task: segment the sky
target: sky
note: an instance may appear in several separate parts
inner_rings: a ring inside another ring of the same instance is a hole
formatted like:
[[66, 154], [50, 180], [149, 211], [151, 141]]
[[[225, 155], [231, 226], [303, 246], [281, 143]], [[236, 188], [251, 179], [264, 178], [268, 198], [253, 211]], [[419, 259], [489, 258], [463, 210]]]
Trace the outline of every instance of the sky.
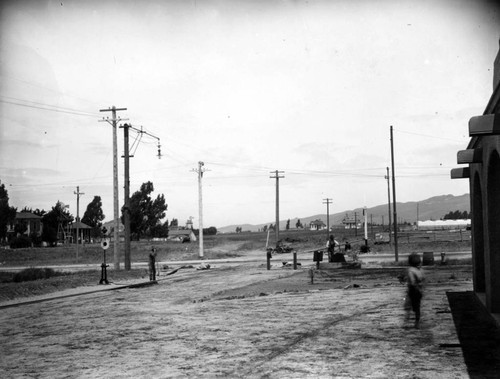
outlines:
[[[181, 226], [191, 216], [196, 228], [199, 224], [198, 162], [204, 162], [202, 185], [203, 227], [274, 222], [275, 218], [276, 189], [275, 170], [283, 171], [279, 183], [279, 212], [281, 220], [326, 213], [325, 199], [331, 199], [330, 214], [365, 206], [369, 207], [387, 203], [386, 167], [391, 167], [390, 126], [393, 133], [397, 202], [417, 201], [445, 194], [461, 195], [469, 192], [468, 180], [450, 180], [450, 169], [457, 167], [457, 152], [468, 147], [468, 119], [482, 114], [492, 93], [493, 63], [499, 49], [500, 9], [493, 2], [465, 0], [349, 1], [231, 1], [227, 0], [189, 1], [68, 1], [2, 1], [0, 8], [0, 182], [6, 186], [12, 207], [50, 210], [58, 200], [69, 206], [70, 214], [77, 215], [77, 186], [80, 191], [80, 218], [96, 194], [102, 199], [106, 222], [113, 219], [113, 127], [102, 118], [112, 114], [99, 111], [114, 106], [128, 110], [118, 112], [118, 126], [126, 122], [159, 138], [162, 158], [157, 157], [157, 139], [131, 131], [130, 191], [135, 193], [146, 180], [154, 184], [153, 198], [163, 193], [168, 205], [166, 219], [178, 219]], [[123, 204], [123, 129], [117, 128], [120, 208]]]

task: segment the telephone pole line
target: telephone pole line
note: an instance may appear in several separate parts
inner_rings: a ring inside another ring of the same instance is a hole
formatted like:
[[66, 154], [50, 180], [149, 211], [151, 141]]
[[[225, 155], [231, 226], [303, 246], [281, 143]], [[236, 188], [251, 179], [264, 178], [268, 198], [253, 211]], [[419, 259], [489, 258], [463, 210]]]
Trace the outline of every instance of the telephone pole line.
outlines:
[[114, 209], [114, 232], [113, 236], [114, 240], [114, 267], [117, 271], [120, 269], [119, 254], [119, 228], [120, 224], [119, 217], [118, 183], [118, 169], [117, 146], [117, 122], [122, 121], [121, 119], [116, 117], [116, 111], [124, 111], [128, 108], [117, 108], [113, 105], [111, 108], [105, 109], [101, 109], [100, 112], [112, 112], [112, 119], [106, 118], [98, 121], [103, 121], [107, 122], [112, 126], [113, 148], [113, 187]]
[[199, 256], [202, 260], [204, 256], [203, 247], [203, 215], [202, 192], [202, 180], [203, 174], [206, 170], [203, 167], [205, 162], [199, 161], [198, 164], [198, 169], [192, 169], [192, 171], [196, 172], [198, 175], [199, 198]]
[[285, 177], [278, 174], [283, 173], [285, 172], [283, 171], [276, 170], [269, 173], [275, 173], [275, 176], [270, 176], [270, 178], [272, 178], [276, 179], [276, 218], [275, 231], [275, 235], [276, 245], [278, 244], [279, 238], [279, 180], [280, 178], [284, 178]]
[[79, 186], [77, 186], [77, 191], [73, 193], [77, 195], [77, 208], [76, 227], [76, 260], [78, 263], [79, 253], [79, 225], [80, 221], [79, 214], [79, 199], [81, 195], [83, 195], [85, 194], [79, 191]]
[[326, 204], [327, 206], [327, 241], [329, 238], [330, 229], [329, 222], [329, 205], [332, 204], [332, 199], [328, 198], [324, 199], [323, 200], [323, 204]]

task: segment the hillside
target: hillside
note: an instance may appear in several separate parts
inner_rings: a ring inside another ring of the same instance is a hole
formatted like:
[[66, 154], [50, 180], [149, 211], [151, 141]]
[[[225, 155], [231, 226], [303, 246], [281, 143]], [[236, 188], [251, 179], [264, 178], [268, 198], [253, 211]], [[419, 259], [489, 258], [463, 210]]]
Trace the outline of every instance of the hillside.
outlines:
[[[401, 222], [405, 222], [413, 223], [417, 221], [417, 212], [418, 214], [418, 220], [438, 220], [451, 211], [470, 211], [470, 205], [469, 194], [465, 194], [460, 196], [448, 195], [444, 195], [432, 197], [425, 200], [401, 203], [398, 201], [396, 209], [398, 218]], [[388, 203], [369, 208], [367, 207], [369, 223], [371, 219], [374, 224], [388, 224]], [[330, 225], [341, 224], [346, 215], [353, 218], [356, 211], [358, 218], [363, 216], [363, 208], [352, 209], [330, 215]], [[237, 226], [241, 227], [243, 231], [257, 231], [265, 225], [274, 224], [274, 220], [266, 223], [255, 225], [248, 224], [232, 225], [218, 228], [218, 231], [223, 233], [234, 232]], [[319, 219], [326, 223], [327, 214], [318, 214], [300, 218], [302, 225], [307, 225], [312, 221]], [[280, 230], [285, 229], [287, 220], [280, 220]], [[290, 227], [294, 228], [298, 218], [290, 219]], [[393, 211], [391, 207], [391, 219], [393, 216]]]

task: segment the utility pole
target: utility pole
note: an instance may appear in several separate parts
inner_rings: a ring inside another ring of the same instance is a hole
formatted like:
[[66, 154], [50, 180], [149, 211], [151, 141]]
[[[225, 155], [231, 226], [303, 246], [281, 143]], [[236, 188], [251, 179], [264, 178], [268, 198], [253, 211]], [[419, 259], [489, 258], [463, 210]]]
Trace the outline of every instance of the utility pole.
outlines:
[[118, 184], [118, 169], [117, 146], [117, 122], [122, 120], [121, 119], [117, 119], [116, 114], [117, 111], [124, 111], [128, 108], [117, 108], [113, 105], [112, 108], [105, 109], [101, 109], [100, 112], [112, 112], [112, 117], [110, 121], [108, 118], [99, 121], [105, 121], [112, 125], [113, 149], [113, 187], [114, 209], [114, 232], [113, 236], [114, 240], [114, 267], [117, 271], [120, 269], [119, 254], [119, 228], [120, 224], [119, 217]]
[[80, 220], [79, 215], [79, 201], [80, 195], [84, 195], [85, 194], [79, 191], [79, 186], [77, 186], [77, 191], [73, 193], [77, 195], [77, 208], [76, 227], [76, 260], [78, 263], [79, 253], [79, 224]]
[[355, 226], [355, 235], [357, 238], [357, 228], [358, 230], [357, 224], [358, 226], [357, 219], [357, 212], [354, 212]]
[[419, 204], [417, 201], [417, 224], [416, 222], [417, 230], [418, 230], [419, 214]]
[[365, 246], [368, 247], [368, 224], [367, 219], [368, 213], [367, 215], [367, 210], [366, 205], [363, 209], [364, 223], [364, 234]]
[[206, 170], [202, 167], [204, 166], [204, 162], [200, 161], [198, 163], [198, 169], [194, 169], [191, 171], [197, 172], [198, 176], [199, 198], [199, 256], [202, 260], [204, 256], [203, 247], [203, 214], [202, 191], [202, 182], [203, 172]]
[[160, 143], [160, 139], [153, 135], [140, 129], [135, 128], [130, 124], [127, 123], [119, 127], [124, 129], [124, 155], [122, 156], [124, 159], [124, 205], [123, 209], [124, 229], [125, 238], [124, 239], [124, 260], [125, 270], [131, 270], [131, 241], [130, 218], [130, 159], [134, 155], [130, 155], [129, 146], [129, 129], [136, 131], [142, 138], [142, 134], [146, 134], [158, 140], [158, 158], [161, 158]]
[[393, 127], [391, 124], [390, 129], [391, 154], [392, 171], [392, 175], [393, 197], [393, 204], [394, 224], [395, 222], [394, 229], [394, 237], [395, 257], [395, 261], [398, 262], [398, 242], [397, 235], [398, 229], [397, 222], [396, 199], [395, 173], [394, 155], [393, 136]]
[[323, 200], [323, 204], [326, 204], [327, 206], [327, 240], [329, 240], [330, 227], [329, 224], [329, 206], [332, 202], [332, 199], [328, 198], [324, 199]]
[[130, 169], [129, 160], [130, 156], [129, 151], [129, 124], [124, 124], [122, 127], [124, 131], [124, 205], [123, 209], [124, 229], [125, 236], [124, 241], [124, 262], [125, 270], [131, 270], [131, 246], [130, 237], [131, 233], [130, 228]]
[[370, 229], [373, 240], [374, 239], [373, 226], [373, 214], [370, 214]]
[[275, 178], [276, 180], [276, 218], [275, 231], [275, 235], [276, 245], [278, 244], [279, 238], [279, 179], [285, 177], [278, 174], [283, 173], [285, 171], [281, 171], [276, 170], [270, 172], [275, 174], [275, 176], [270, 176], [270, 178]]
[[389, 167], [386, 167], [387, 173], [387, 174], [385, 177], [386, 181], [387, 179], [388, 197], [388, 215], [389, 235], [389, 245], [393, 244], [392, 243], [392, 237], [391, 228], [392, 230], [391, 221], [391, 210], [390, 191], [390, 182]]

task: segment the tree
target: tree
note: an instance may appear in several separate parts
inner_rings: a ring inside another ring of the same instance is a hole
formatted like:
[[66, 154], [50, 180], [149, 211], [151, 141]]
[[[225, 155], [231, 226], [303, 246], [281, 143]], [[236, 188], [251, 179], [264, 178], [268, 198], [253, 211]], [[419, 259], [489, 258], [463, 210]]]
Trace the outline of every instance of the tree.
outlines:
[[81, 221], [92, 228], [91, 233], [91, 237], [97, 238], [102, 236], [102, 232], [101, 228], [102, 226], [102, 222], [106, 216], [103, 214], [101, 196], [94, 196], [92, 202], [88, 204], [85, 212], [83, 217]]
[[286, 230], [289, 230], [290, 228], [290, 219], [288, 219], [286, 223]]
[[60, 229], [65, 230], [69, 223], [73, 222], [74, 218], [69, 212], [66, 205], [59, 201], [57, 201], [56, 205], [49, 212], [44, 215], [42, 219], [43, 223], [43, 228], [42, 239], [52, 245], [56, 243], [62, 236], [58, 236]]
[[462, 211], [457, 210], [455, 212], [451, 211], [444, 216], [443, 219], [444, 220], [453, 220], [466, 219], [470, 218], [470, 213], [469, 215], [467, 211], [460, 212]]
[[[156, 226], [160, 224], [165, 215], [168, 206], [165, 202], [165, 199], [163, 194], [157, 196], [156, 200], [152, 200], [150, 195], [155, 190], [152, 182], [149, 181], [142, 184], [139, 191], [137, 191], [130, 197], [130, 227], [131, 233], [137, 240], [143, 236], [151, 236]], [[123, 221], [123, 207], [122, 209], [122, 223]]]
[[[212, 226], [208, 228], [203, 228], [203, 234], [204, 236], [215, 235], [217, 234], [217, 228], [213, 226]], [[200, 235], [199, 234], [199, 229], [194, 229], [193, 231], [196, 236]]]
[[178, 227], [178, 219], [174, 218], [173, 218], [170, 223], [170, 227]]
[[299, 218], [296, 223], [296, 227], [297, 229], [302, 228], [303, 228], [303, 226]]
[[160, 223], [153, 227], [152, 226], [151, 232], [151, 236], [153, 237], [164, 238], [168, 237], [169, 229], [169, 225], [168, 220], [162, 224]]
[[8, 192], [5, 188], [5, 184], [1, 184], [0, 187], [0, 241], [5, 240], [7, 233], [7, 226], [15, 221], [16, 214], [16, 208], [9, 206], [9, 201]]

